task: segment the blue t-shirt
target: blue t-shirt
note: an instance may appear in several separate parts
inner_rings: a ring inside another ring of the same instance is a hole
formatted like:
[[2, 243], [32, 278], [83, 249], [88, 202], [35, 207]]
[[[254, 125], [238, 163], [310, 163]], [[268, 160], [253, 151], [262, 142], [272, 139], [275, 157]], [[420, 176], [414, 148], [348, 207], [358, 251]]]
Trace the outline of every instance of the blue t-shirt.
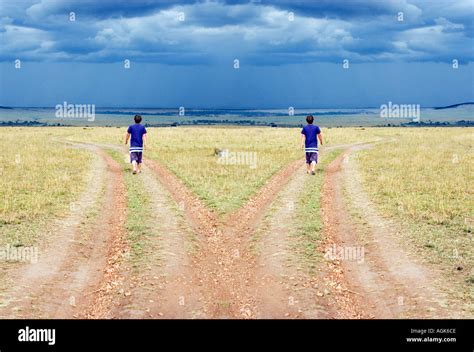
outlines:
[[134, 124], [129, 126], [127, 132], [131, 134], [130, 147], [130, 152], [142, 152], [143, 150], [143, 135], [147, 133], [146, 129], [143, 125], [136, 123]]
[[302, 128], [301, 134], [305, 135], [305, 152], [317, 152], [318, 150], [318, 144], [317, 135], [321, 133], [319, 126], [311, 124], [308, 124]]

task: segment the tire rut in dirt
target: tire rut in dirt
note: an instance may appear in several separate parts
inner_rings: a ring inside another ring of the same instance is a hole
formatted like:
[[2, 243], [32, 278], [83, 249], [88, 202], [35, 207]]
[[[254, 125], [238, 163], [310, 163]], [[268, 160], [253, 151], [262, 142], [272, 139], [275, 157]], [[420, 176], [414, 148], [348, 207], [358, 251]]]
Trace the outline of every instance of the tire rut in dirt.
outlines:
[[[381, 218], [376, 212], [362, 189], [351, 154], [361, 149], [368, 148], [374, 144], [367, 144], [350, 147], [328, 167], [325, 184], [323, 188], [325, 201], [323, 207], [326, 247], [341, 248], [345, 251], [349, 248], [364, 248], [364, 260], [355, 260], [355, 258], [339, 258], [330, 264], [333, 268], [332, 280], [339, 283], [348, 293], [346, 301], [353, 302], [361, 317], [374, 318], [432, 317], [443, 310], [438, 304], [439, 296], [429, 283], [428, 273], [414, 261], [410, 259], [408, 255], [397, 243], [396, 232], [388, 220]], [[362, 241], [359, 232], [361, 231], [350, 214], [348, 201], [352, 201], [352, 205], [364, 213], [364, 220], [369, 226], [369, 230], [364, 230], [366, 239]], [[348, 197], [344, 193], [344, 189], [348, 191]]]
[[146, 241], [146, 257], [129, 276], [124, 288], [127, 294], [113, 314], [114, 318], [205, 318], [206, 314], [201, 293], [199, 279], [194, 272], [190, 254], [194, 249], [189, 227], [178, 214], [180, 206], [176, 203], [174, 208], [172, 207], [173, 201], [163, 185], [159, 183], [148, 167], [144, 166], [142, 174], [136, 176], [137, 182], [142, 182], [150, 197], [151, 215], [150, 223], [152, 234]]
[[257, 297], [256, 318], [287, 318], [291, 319], [304, 318], [316, 318], [321, 319], [333, 317], [331, 297], [326, 295], [323, 297], [320, 293], [324, 291], [319, 272], [309, 274], [301, 259], [295, 251], [295, 238], [290, 237], [296, 226], [295, 211], [296, 205], [305, 191], [302, 187], [306, 177], [313, 177], [307, 175], [304, 166], [299, 168], [288, 184], [280, 193], [279, 198], [272, 207], [269, 220], [265, 221], [268, 225], [259, 236], [256, 244], [258, 248], [253, 279], [255, 283], [253, 296]]
[[[447, 298], [438, 290], [433, 285], [439, 278], [428, 268], [419, 263], [419, 258], [415, 258], [408, 248], [403, 248], [401, 241], [401, 233], [405, 230], [393, 219], [384, 218], [378, 214], [375, 207], [362, 187], [362, 180], [355, 159], [348, 154], [342, 163], [342, 170], [349, 201], [363, 212], [365, 221], [369, 231], [368, 243], [365, 244], [368, 263], [374, 271], [383, 273], [384, 281], [392, 284], [379, 294], [386, 299], [384, 304], [389, 307], [393, 316], [411, 318], [456, 317], [456, 310], [454, 302], [447, 303]], [[372, 147], [372, 145], [356, 146], [351, 151], [352, 156], [360, 150]], [[449, 312], [445, 307], [450, 306]]]

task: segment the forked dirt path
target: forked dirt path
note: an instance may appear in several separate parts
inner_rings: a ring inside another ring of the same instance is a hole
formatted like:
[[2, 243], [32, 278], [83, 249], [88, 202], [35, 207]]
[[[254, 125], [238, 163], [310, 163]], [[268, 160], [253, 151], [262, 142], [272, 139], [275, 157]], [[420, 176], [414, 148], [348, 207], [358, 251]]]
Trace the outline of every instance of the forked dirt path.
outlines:
[[[331, 248], [360, 248], [365, 249], [361, 257], [325, 259], [319, 273], [309, 274], [299, 260], [293, 246], [294, 240], [289, 237], [295, 223], [294, 205], [302, 195], [301, 186], [305, 178], [304, 168], [297, 162], [286, 168], [287, 174], [281, 177], [285, 172], [278, 174], [268, 182], [267, 186], [273, 185], [271, 197], [264, 198], [265, 190], [261, 191], [240, 210], [224, 219], [228, 221], [223, 228], [221, 245], [226, 249], [221, 256], [227, 260], [227, 266], [237, 280], [227, 282], [233, 290], [229, 296], [230, 304], [228, 314], [233, 317], [260, 318], [387, 318], [409, 317], [426, 318], [451, 316], [446, 307], [454, 305], [435, 287], [436, 273], [420, 264], [400, 243], [398, 239], [395, 224], [379, 216], [363, 191], [360, 178], [355, 169], [355, 164], [347, 162], [350, 154], [374, 144], [357, 143], [349, 145], [334, 146], [325, 150], [338, 148], [344, 150], [343, 154], [327, 167], [323, 188], [322, 207], [324, 226], [323, 235], [324, 241], [319, 249], [323, 255]], [[349, 211], [344, 194], [345, 187], [349, 190], [353, 206], [359, 207], [371, 228], [365, 235], [369, 240], [361, 243], [358, 236], [357, 227]], [[254, 255], [247, 244], [265, 212], [270, 219], [266, 228], [256, 241], [261, 253]], [[270, 204], [275, 201], [277, 193], [279, 198], [270, 209]], [[232, 249], [236, 255], [230, 256]]]
[[[346, 248], [364, 248], [363, 260], [327, 260], [318, 273], [309, 275], [294, 252], [287, 227], [295, 224], [294, 205], [302, 195], [301, 186], [306, 176], [302, 160], [291, 163], [271, 177], [267, 183], [237, 211], [221, 218], [211, 211], [170, 171], [155, 161], [145, 160], [145, 173], [141, 175], [152, 199], [153, 221], [157, 237], [150, 245], [161, 257], [150, 262], [148, 279], [142, 273], [138, 281], [134, 283], [128, 303], [118, 305], [117, 317], [254, 318], [361, 318], [424, 317], [447, 316], [444, 298], [431, 283], [436, 278], [415, 261], [399, 244], [392, 224], [378, 216], [361, 187], [361, 180], [353, 163], [348, 162], [347, 156], [372, 144], [358, 143], [327, 147], [326, 151], [337, 148], [344, 149], [344, 153], [327, 167], [323, 186], [322, 205], [324, 243], [319, 249], [323, 254], [330, 246]], [[356, 224], [351, 216], [344, 191], [347, 187], [353, 205], [361, 209], [370, 227], [364, 243], [360, 241]], [[170, 206], [168, 195], [172, 197], [196, 235], [197, 250], [191, 254], [186, 247], [189, 243], [185, 224], [179, 222]], [[254, 235], [266, 214], [270, 217], [269, 226], [256, 242], [262, 250], [257, 256], [252, 249]]]
[[204, 298], [203, 287], [193, 268], [192, 254], [195, 250], [191, 231], [183, 218], [177, 215], [181, 210], [178, 203], [173, 209], [173, 201], [166, 189], [157, 180], [147, 166], [143, 164], [143, 173], [137, 176], [137, 182], [142, 182], [150, 197], [151, 214], [150, 227], [153, 234], [146, 242], [146, 257], [142, 263], [138, 263], [138, 268], [131, 273], [124, 286], [128, 293], [122, 301], [110, 315], [115, 318], [179, 318], [190, 319], [207, 317], [207, 313], [203, 304]]
[[[199, 281], [206, 289], [204, 306], [209, 317], [220, 318], [296, 317], [327, 317], [327, 308], [330, 304], [322, 303], [326, 298], [310, 302], [312, 313], [301, 314], [301, 309], [295, 303], [299, 302], [293, 293], [289, 294], [282, 283], [276, 277], [269, 280], [269, 276], [256, 268], [263, 263], [251, 252], [252, 236], [282, 190], [289, 184], [284, 194], [295, 203], [299, 195], [297, 191], [305, 174], [303, 170], [303, 162], [299, 160], [292, 162], [274, 175], [270, 179], [242, 208], [222, 218], [207, 209], [177, 177], [157, 162], [150, 160], [144, 161], [152, 169], [159, 180], [169, 191], [177, 203], [181, 204], [189, 221], [197, 232], [200, 250], [194, 255], [192, 264]], [[282, 207], [278, 214], [282, 223], [292, 216], [292, 212], [287, 211]], [[275, 243], [268, 237], [267, 252], [271, 252]], [[313, 297], [306, 292], [308, 303]], [[312, 288], [315, 290], [323, 288], [313, 284]], [[334, 146], [326, 149], [334, 149], [340, 146]]]
[[[96, 318], [159, 317], [172, 318], [219, 317], [255, 317], [253, 296], [248, 294], [253, 263], [247, 249], [249, 237], [281, 189], [302, 162], [293, 162], [278, 173], [239, 211], [223, 219], [207, 209], [181, 182], [165, 168], [152, 161], [146, 162], [160, 181], [156, 180], [146, 167], [141, 177], [151, 198], [152, 216], [152, 227], [156, 236], [148, 244], [158, 255], [135, 275], [128, 270], [124, 257], [129, 251], [125, 228], [126, 210], [125, 188], [122, 167], [101, 149], [112, 146], [81, 143], [68, 143], [73, 147], [89, 149], [94, 155], [85, 190], [66, 218], [60, 219], [51, 226], [52, 231], [41, 245], [39, 262], [31, 265], [11, 266], [5, 287], [0, 314], [3, 317], [65, 318], [77, 317]], [[198, 250], [190, 256], [189, 231], [171, 207], [167, 190], [184, 213], [197, 237]]]
[[106, 309], [104, 301], [100, 301], [100, 285], [113, 279], [115, 262], [124, 250], [123, 233], [123, 224], [126, 209], [123, 197], [123, 184], [121, 171], [117, 164], [107, 155], [95, 147], [73, 144], [72, 147], [89, 149], [93, 154], [93, 160], [87, 180], [85, 190], [76, 203], [71, 205], [69, 213], [66, 218], [59, 219], [53, 223], [47, 236], [43, 236], [44, 240], [39, 246], [39, 257], [37, 263], [12, 265], [6, 276], [2, 294], [2, 304], [0, 308], [0, 317], [5, 318], [70, 318], [82, 315], [85, 310], [92, 306], [97, 313]]
[[[363, 190], [356, 164], [351, 156], [358, 151], [372, 146], [367, 144], [350, 147], [327, 168], [325, 182], [323, 188], [323, 202], [322, 207], [326, 248], [335, 248], [336, 251], [356, 248], [364, 250], [363, 260], [348, 255], [328, 263], [338, 274], [332, 279], [348, 287], [356, 306], [363, 308], [362, 316], [370, 318], [420, 318], [449, 317], [452, 310], [447, 310], [447, 300], [434, 285], [437, 278], [435, 273], [422, 266], [412, 254], [405, 250], [400, 242], [399, 229], [396, 223], [379, 215]], [[363, 229], [358, 228], [350, 214], [351, 206], [363, 214], [367, 226]], [[349, 196], [343, 195], [345, 188]], [[364, 236], [360, 237], [362, 230]]]
[[[122, 223], [121, 236], [115, 236], [120, 240], [110, 246], [113, 255], [109, 255], [108, 265], [103, 279], [93, 293], [94, 299], [89, 300], [89, 305], [80, 313], [78, 317], [96, 318], [206, 318], [206, 312], [203, 307], [200, 286], [202, 286], [192, 268], [190, 253], [195, 250], [191, 231], [180, 215], [182, 202], [175, 207], [169, 193], [157, 180], [148, 167], [144, 164], [142, 174], [134, 176], [148, 193], [151, 209], [142, 209], [150, 212], [151, 218], [146, 220], [152, 235], [147, 234], [138, 246], [146, 246], [143, 260], [136, 262], [130, 261], [133, 241], [128, 237]], [[123, 168], [104, 151], [110, 149], [124, 154], [124, 158], [128, 159], [128, 151], [122, 146], [113, 144], [81, 143], [80, 146], [100, 151], [106, 158], [114, 163], [121, 179], [121, 187], [115, 189], [115, 193], [126, 200], [127, 191], [123, 183]], [[114, 204], [108, 204], [113, 210]]]
[[252, 268], [253, 258], [248, 252], [249, 239], [256, 226], [278, 194], [282, 187], [287, 183], [291, 176], [301, 165], [301, 161], [294, 162], [284, 168], [273, 176], [240, 210], [221, 219], [214, 213], [206, 208], [190, 190], [186, 188], [178, 178], [163, 166], [151, 159], [144, 162], [152, 169], [159, 180], [169, 191], [177, 203], [183, 207], [186, 216], [196, 232], [199, 243], [199, 250], [193, 257], [192, 265], [199, 282], [207, 290], [204, 303], [207, 316], [217, 318], [250, 318], [255, 317], [254, 311], [255, 301], [253, 296], [248, 294], [252, 276]]
[[256, 250], [255, 267], [253, 280], [255, 284], [253, 295], [258, 298], [255, 310], [256, 318], [328, 318], [334, 315], [332, 297], [323, 294], [323, 286], [317, 276], [308, 275], [302, 266], [298, 255], [294, 252], [295, 240], [290, 237], [295, 225], [295, 209], [304, 189], [305, 178], [313, 176], [306, 175], [305, 166], [301, 166], [288, 184], [281, 192], [278, 199], [270, 210], [271, 214], [256, 242]]
[[[253, 276], [253, 295], [258, 299], [254, 309], [256, 318], [315, 318], [319, 319], [334, 318], [356, 318], [361, 316], [360, 311], [351, 298], [347, 288], [341, 280], [337, 281], [334, 276], [338, 274], [333, 268], [320, 267], [310, 270], [296, 251], [297, 240], [294, 236], [295, 230], [298, 225], [295, 212], [298, 202], [309, 190], [304, 187], [306, 177], [313, 177], [306, 174], [304, 165], [301, 165], [292, 176], [290, 182], [283, 188], [268, 214], [268, 218], [263, 224], [255, 244], [257, 254], [253, 258], [252, 265], [255, 269], [250, 271]], [[346, 148], [353, 145], [335, 145], [321, 148], [321, 157], [330, 150]]]
[[[39, 262], [33, 265], [11, 265], [3, 291], [0, 318], [68, 318], [75, 317], [98, 318], [349, 318], [448, 317], [445, 299], [434, 286], [435, 275], [416, 262], [397, 240], [397, 226], [378, 215], [362, 188], [356, 164], [348, 156], [370, 145], [364, 144], [333, 146], [324, 150], [343, 148], [344, 152], [326, 168], [322, 194], [323, 244], [319, 250], [323, 253], [332, 246], [364, 248], [363, 260], [326, 260], [316, 273], [309, 274], [295, 252], [290, 227], [296, 226], [295, 205], [302, 195], [305, 176], [303, 160], [295, 161], [281, 169], [236, 212], [220, 217], [209, 209], [169, 170], [155, 161], [146, 159], [143, 173], [137, 176], [137, 182], [142, 182], [150, 197], [152, 235], [146, 241], [148, 257], [134, 272], [125, 257], [130, 250], [125, 227], [127, 207], [123, 168], [102, 149], [109, 148], [124, 151], [119, 145], [70, 144], [75, 147], [88, 148], [94, 155], [86, 189], [67, 217], [56, 221], [41, 247]], [[362, 243], [359, 235], [360, 229], [350, 214], [351, 207], [360, 208], [370, 229]]]

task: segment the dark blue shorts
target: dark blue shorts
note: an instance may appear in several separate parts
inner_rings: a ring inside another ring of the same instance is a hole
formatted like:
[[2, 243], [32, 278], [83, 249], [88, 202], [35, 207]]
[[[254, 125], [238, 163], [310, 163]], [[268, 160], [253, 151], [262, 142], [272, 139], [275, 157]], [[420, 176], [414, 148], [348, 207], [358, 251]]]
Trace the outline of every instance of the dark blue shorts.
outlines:
[[314, 161], [316, 164], [318, 161], [318, 152], [306, 152], [306, 162], [307, 164], [311, 164]]
[[130, 162], [133, 163], [131, 162], [135, 161], [140, 164], [141, 162], [142, 164], [142, 152], [130, 152]]

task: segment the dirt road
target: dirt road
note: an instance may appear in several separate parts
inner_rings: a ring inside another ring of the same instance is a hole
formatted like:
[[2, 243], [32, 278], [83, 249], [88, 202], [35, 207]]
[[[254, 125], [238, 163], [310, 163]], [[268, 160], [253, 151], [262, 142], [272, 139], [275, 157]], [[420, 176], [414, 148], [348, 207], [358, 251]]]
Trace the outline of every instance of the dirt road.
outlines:
[[[425, 267], [399, 242], [396, 224], [380, 216], [364, 191], [353, 154], [371, 145], [361, 144], [331, 146], [320, 153], [337, 148], [343, 150], [342, 154], [325, 169], [322, 193], [323, 237], [318, 249], [321, 253], [341, 249], [345, 256], [321, 260], [316, 270], [310, 271], [295, 251], [295, 238], [291, 235], [298, 225], [294, 206], [303, 195], [302, 185], [307, 177], [302, 160], [291, 163], [278, 172], [237, 211], [222, 217], [210, 210], [172, 173], [156, 161], [145, 160], [144, 172], [136, 177], [150, 197], [151, 234], [147, 240], [147, 258], [135, 268], [128, 259], [131, 244], [126, 231], [127, 194], [122, 167], [105, 152], [104, 147], [124, 152], [122, 148], [110, 145], [72, 144], [70, 147], [87, 148], [94, 156], [84, 193], [71, 208], [68, 217], [55, 221], [41, 246], [40, 260], [37, 264], [9, 266], [6, 272], [7, 279], [2, 290], [1, 317], [66, 318], [76, 317], [103, 318], [355, 318], [446, 317], [450, 314], [445, 307], [450, 303], [435, 285], [437, 275]], [[364, 227], [360, 226], [351, 213], [352, 208], [364, 214]], [[360, 254], [357, 258], [346, 256], [352, 253]]]

